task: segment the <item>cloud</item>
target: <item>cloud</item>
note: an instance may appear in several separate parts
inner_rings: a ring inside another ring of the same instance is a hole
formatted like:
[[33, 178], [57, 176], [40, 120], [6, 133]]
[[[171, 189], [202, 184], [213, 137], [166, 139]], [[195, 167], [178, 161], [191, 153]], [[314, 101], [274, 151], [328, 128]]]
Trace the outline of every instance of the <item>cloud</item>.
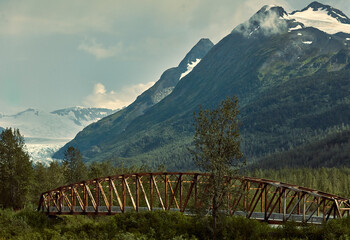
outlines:
[[94, 88], [92, 93], [84, 99], [83, 104], [87, 107], [96, 107], [114, 109], [119, 109], [129, 105], [143, 92], [149, 88], [154, 85], [154, 82], [149, 82], [145, 84], [140, 83], [135, 85], [127, 86], [123, 88], [119, 91], [107, 91], [105, 87], [102, 83], [98, 83], [94, 85]]
[[96, 57], [97, 60], [108, 58], [115, 56], [122, 51], [122, 43], [118, 43], [117, 45], [108, 47], [105, 47], [101, 44], [95, 41], [97, 40], [93, 39], [88, 42], [85, 41], [78, 46], [78, 49], [86, 52]]
[[277, 12], [269, 10], [271, 6], [265, 6], [265, 7], [261, 9], [258, 13], [254, 15], [247, 21], [241, 24], [233, 30], [236, 31], [241, 32], [244, 36], [249, 37], [254, 33], [257, 32], [261, 33], [267, 36], [268, 36], [286, 31], [288, 28], [286, 21], [283, 19], [281, 19]]
[[64, 0], [56, 1], [36, 0], [28, 1], [14, 0], [8, 1], [0, 1], [0, 34], [5, 35], [23, 35], [68, 34], [74, 34], [85, 33], [90, 31], [103, 32], [109, 32], [112, 30], [111, 13], [116, 8], [107, 8], [112, 5], [112, 1], [107, 0], [97, 4], [96, 1], [90, 0], [80, 0], [74, 1]]
[[[78, 104], [87, 96], [86, 91], [92, 91], [86, 83], [96, 82], [96, 76], [104, 76], [104, 86], [112, 86], [116, 89], [121, 89], [131, 83], [155, 81], [169, 67], [176, 66], [200, 38], [208, 37], [215, 43], [231, 32], [233, 28], [245, 21], [265, 4], [289, 5], [287, 12], [305, 7], [305, 0], [188, 0], [165, 1], [143, 0], [105, 0], [101, 1], [91, 0], [61, 0], [57, 1], [37, 0], [0, 0], [0, 58], [3, 69], [0, 74], [0, 82], [9, 81], [18, 84], [17, 92], [21, 97], [21, 102], [13, 102], [13, 97], [6, 97], [9, 91], [4, 87], [4, 94], [0, 94], [0, 104], [9, 106], [26, 104], [30, 107], [42, 107], [49, 109]], [[350, 16], [348, 0], [324, 0], [324, 4], [330, 4]], [[121, 90], [114, 94], [107, 88], [105, 93], [95, 94], [95, 98], [108, 99], [113, 103], [115, 98], [121, 100]], [[67, 85], [73, 84], [76, 90], [71, 94], [67, 94]], [[92, 57], [105, 61], [90, 61]], [[90, 99], [91, 103], [98, 104], [97, 100]]]
[[17, 0], [6, 1], [0, 1], [0, 34], [12, 35], [65, 34], [79, 34], [106, 33], [114, 35], [123, 36], [130, 33], [130, 29], [134, 29], [131, 37], [143, 35], [154, 35], [161, 37], [171, 32], [175, 35], [182, 33], [188, 33], [188, 29], [194, 31], [198, 34], [212, 35], [215, 39], [215, 34], [221, 33], [223, 27], [229, 26], [231, 29], [224, 33], [227, 35], [234, 26], [242, 21], [241, 17], [246, 18], [254, 11], [265, 4], [277, 3], [284, 4], [286, 0], [269, 0], [263, 1], [249, 0], [244, 1], [222, 0], [218, 2], [210, 0], [193, 0], [161, 1], [145, 0], [141, 1], [133, 0], [128, 1], [120, 0], [106, 0], [102, 1], [88, 0], [77, 0], [73, 1], [67, 0], [54, 1], [40, 0], [23, 1]]

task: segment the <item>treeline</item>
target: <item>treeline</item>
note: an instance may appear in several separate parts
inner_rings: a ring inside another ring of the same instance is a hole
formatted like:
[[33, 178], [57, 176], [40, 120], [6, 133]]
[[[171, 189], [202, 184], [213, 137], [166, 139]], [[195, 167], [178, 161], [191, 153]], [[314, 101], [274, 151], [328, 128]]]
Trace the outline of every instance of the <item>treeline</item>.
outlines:
[[[117, 165], [114, 161], [94, 162], [87, 165], [83, 163], [81, 155], [79, 150], [71, 147], [66, 150], [64, 159], [61, 163], [57, 162], [51, 162], [48, 166], [40, 163], [32, 164], [27, 153], [23, 150], [24, 142], [18, 130], [7, 129], [0, 134], [0, 208], [8, 208], [19, 209], [30, 203], [36, 205], [42, 192], [64, 185], [88, 179], [93, 179], [98, 177], [115, 175], [132, 172], [166, 171], [168, 169], [161, 165], [149, 167], [145, 165], [126, 167], [122, 164]], [[270, 179], [312, 188], [346, 197], [350, 197], [350, 168], [345, 167], [339, 168], [299, 168], [285, 167], [281, 169], [273, 169], [273, 165], [262, 162], [259, 167], [249, 168], [243, 174], [256, 177]], [[329, 149], [332, 146], [346, 146], [348, 137], [347, 133], [337, 136], [331, 141], [325, 140], [328, 144], [325, 149]], [[280, 163], [283, 167], [283, 159], [276, 159], [282, 163]], [[346, 152], [350, 149], [342, 148]]]
[[[99, 178], [99, 177], [116, 175], [125, 173], [138, 172], [148, 172], [152, 170], [145, 166], [130, 166], [132, 167], [117, 166], [110, 161], [100, 162], [93, 162], [87, 166], [81, 161], [79, 150], [70, 147], [67, 151], [74, 151], [79, 153], [77, 158], [64, 159], [62, 163], [56, 161], [52, 162], [47, 166], [41, 163], [36, 163], [33, 167], [33, 176], [32, 180], [30, 202], [37, 203], [41, 194], [46, 191], [52, 189], [65, 185], [85, 180]], [[165, 170], [160, 165], [159, 170]]]
[[283, 152], [278, 152], [265, 157], [252, 164], [250, 167], [256, 169], [279, 169], [287, 167], [292, 168], [309, 168], [330, 167], [350, 167], [350, 130], [345, 130], [340, 132], [332, 133], [322, 139], [318, 139], [309, 143], [300, 146]]
[[[330, 134], [350, 129], [349, 88], [350, 90], [349, 69], [343, 71], [329, 72], [321, 71], [311, 75], [296, 78], [291, 81], [282, 82], [274, 86], [267, 92], [263, 93], [253, 101], [246, 105], [242, 105], [240, 114], [242, 125], [241, 132], [244, 143], [244, 151], [250, 158], [258, 158], [277, 151], [285, 151], [318, 139], [323, 138]], [[276, 75], [278, 80], [283, 76], [288, 75]], [[301, 72], [299, 68], [297, 72]]]
[[[63, 162], [51, 162], [48, 166], [38, 162], [34, 164], [30, 161], [30, 158], [24, 147], [24, 140], [18, 129], [13, 130], [9, 128], [0, 133], [0, 208], [11, 208], [17, 210], [22, 208], [29, 204], [37, 204], [42, 193], [48, 190], [56, 188], [60, 186], [65, 185], [84, 180], [98, 178], [98, 177], [115, 175], [132, 172], [148, 172], [152, 170], [144, 166], [137, 166], [125, 167], [121, 164], [117, 165], [111, 161], [99, 162], [93, 162], [88, 165], [84, 164], [80, 151], [70, 146], [65, 152]], [[158, 171], [165, 171], [164, 167], [158, 165]]]
[[315, 169], [309, 168], [285, 168], [276, 170], [272, 169], [257, 169], [246, 172], [249, 176], [279, 181], [306, 187], [338, 195], [344, 197], [350, 198], [350, 168], [344, 168], [316, 168]]

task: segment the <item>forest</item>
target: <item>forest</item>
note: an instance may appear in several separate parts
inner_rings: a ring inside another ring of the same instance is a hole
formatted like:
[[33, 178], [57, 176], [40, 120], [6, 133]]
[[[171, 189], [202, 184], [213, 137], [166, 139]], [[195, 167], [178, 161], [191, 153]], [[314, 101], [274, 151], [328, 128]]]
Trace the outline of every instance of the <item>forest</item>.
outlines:
[[[55, 218], [49, 218], [43, 213], [36, 211], [39, 198], [41, 193], [59, 186], [83, 180], [132, 172], [147, 172], [166, 171], [166, 167], [161, 165], [156, 168], [147, 166], [131, 166], [126, 167], [122, 164], [117, 165], [114, 161], [93, 162], [88, 165], [84, 164], [79, 149], [70, 146], [66, 151], [63, 162], [52, 162], [48, 165], [37, 163], [33, 164], [25, 150], [23, 138], [18, 130], [7, 129], [0, 134], [0, 207], [0, 239], [210, 239], [210, 216], [187, 216], [179, 213], [165, 212], [132, 212], [120, 215], [99, 217], [83, 216], [62, 216]], [[301, 225], [291, 222], [279, 227], [272, 227], [265, 223], [238, 217], [231, 217], [223, 216], [218, 225], [218, 239], [347, 239], [350, 235], [350, 218], [330, 221], [320, 226]], [[256, 168], [249, 166], [242, 170], [242, 174], [260, 178], [271, 179], [312, 188], [350, 198], [350, 168], [345, 166], [336, 168], [314, 167], [315, 168], [305, 167], [292, 168], [287, 165], [282, 168], [276, 168], [267, 166]]]

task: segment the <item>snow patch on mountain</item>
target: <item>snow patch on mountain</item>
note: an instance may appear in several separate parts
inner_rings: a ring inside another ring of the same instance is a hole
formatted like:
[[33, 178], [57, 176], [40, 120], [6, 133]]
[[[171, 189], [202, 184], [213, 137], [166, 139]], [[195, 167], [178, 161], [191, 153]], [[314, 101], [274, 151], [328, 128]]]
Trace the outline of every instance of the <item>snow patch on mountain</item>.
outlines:
[[318, 29], [329, 34], [346, 33], [350, 34], [350, 20], [343, 12], [328, 5], [324, 5], [317, 2], [313, 2], [305, 8], [299, 11], [295, 11], [291, 13], [287, 13], [283, 8], [279, 6], [267, 5], [263, 7], [247, 21], [237, 26], [231, 33], [238, 32], [244, 35], [245, 37], [250, 38], [258, 37], [262, 35], [268, 36], [282, 33], [295, 31], [310, 27]]
[[262, 35], [269, 36], [275, 34], [281, 33], [288, 30], [288, 26], [286, 20], [283, 18], [288, 15], [282, 7], [266, 5], [263, 7], [247, 21], [237, 26], [232, 32], [233, 33], [237, 32], [243, 34], [245, 37], [250, 38], [256, 36]]
[[[304, 25], [304, 27], [313, 27], [325, 32], [329, 34], [335, 34], [339, 32], [350, 33], [350, 24], [343, 23], [339, 21], [338, 20], [338, 19], [328, 14], [330, 13], [325, 9], [320, 9], [314, 10], [314, 9], [310, 7], [305, 10], [299, 12], [295, 12], [289, 15], [284, 17], [286, 19], [294, 20]], [[292, 30], [296, 30], [295, 28], [293, 29], [289, 29]]]
[[187, 70], [181, 74], [180, 78], [178, 79], [180, 80], [192, 71], [201, 60], [202, 59], [197, 58], [196, 60], [191, 62], [187, 64]]
[[297, 27], [293, 27], [289, 28], [289, 32], [302, 29], [304, 28], [300, 25], [295, 26]]

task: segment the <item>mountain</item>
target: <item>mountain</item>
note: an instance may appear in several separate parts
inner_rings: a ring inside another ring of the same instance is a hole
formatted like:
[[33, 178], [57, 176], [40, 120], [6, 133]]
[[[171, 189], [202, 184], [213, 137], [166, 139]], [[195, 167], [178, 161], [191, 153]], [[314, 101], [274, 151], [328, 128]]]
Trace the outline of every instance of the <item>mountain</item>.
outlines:
[[115, 112], [119, 110], [114, 110], [103, 108], [94, 108], [74, 107], [70, 107], [72, 108], [68, 108], [57, 110], [50, 113], [55, 114], [61, 116], [65, 116], [69, 117], [72, 121], [74, 121], [76, 125], [82, 126], [86, 126], [93, 122], [94, 122]]
[[4, 128], [0, 127], [0, 133], [4, 130], [6, 130]]
[[4, 127], [18, 128], [25, 139], [28, 152], [34, 161], [50, 161], [52, 154], [73, 138], [84, 127], [94, 122], [115, 112], [113, 110], [101, 108], [91, 108], [73, 107], [50, 112], [34, 109], [28, 109], [13, 115], [0, 115], [0, 125]]
[[[169, 95], [121, 128], [118, 122], [119, 112], [87, 127], [68, 144], [76, 146], [82, 151], [85, 161], [102, 161], [109, 158], [128, 165], [137, 164], [146, 164], [152, 167], [163, 164], [170, 170], [180, 170], [193, 168], [187, 148], [191, 143], [193, 136], [193, 112], [198, 110], [199, 104], [208, 109], [215, 108], [219, 102], [227, 96], [237, 95], [240, 102], [240, 114], [242, 142], [242, 148], [248, 160], [258, 159], [270, 153], [296, 147], [309, 141], [313, 138], [325, 136], [335, 128], [348, 128], [350, 121], [350, 47], [349, 23], [337, 19], [348, 19], [341, 11], [313, 1], [307, 8], [289, 14], [280, 6], [265, 6], [247, 21], [234, 28], [232, 32], [211, 48], [193, 70], [181, 79]], [[330, 31], [330, 24], [335, 28]], [[62, 148], [58, 154], [62, 154]]]
[[[203, 38], [189, 51], [177, 67], [170, 68], [163, 73], [158, 81], [150, 88], [141, 94], [132, 104], [120, 111], [100, 121], [89, 126], [78, 136], [80, 142], [84, 143], [79, 145], [88, 145], [93, 142], [103, 142], [106, 136], [113, 132], [113, 134], [118, 134], [123, 132], [133, 120], [143, 115], [153, 106], [158, 103], [171, 93], [175, 87], [185, 76], [189, 74], [213, 46], [213, 43], [208, 39]], [[54, 156], [57, 158], [62, 158], [64, 150], [69, 145], [76, 145], [74, 140], [69, 143]], [[97, 146], [95, 144], [91, 151], [99, 151]], [[96, 132], [95, 129], [99, 129]]]
[[300, 19], [304, 19], [304, 21], [310, 21], [319, 22], [323, 24], [325, 24], [324, 22], [328, 20], [329, 21], [336, 24], [336, 26], [340, 25], [341, 24], [350, 24], [350, 20], [343, 12], [328, 5], [324, 5], [320, 3], [315, 1], [310, 4], [305, 8], [300, 11], [295, 11], [291, 14], [294, 18], [298, 16]]

